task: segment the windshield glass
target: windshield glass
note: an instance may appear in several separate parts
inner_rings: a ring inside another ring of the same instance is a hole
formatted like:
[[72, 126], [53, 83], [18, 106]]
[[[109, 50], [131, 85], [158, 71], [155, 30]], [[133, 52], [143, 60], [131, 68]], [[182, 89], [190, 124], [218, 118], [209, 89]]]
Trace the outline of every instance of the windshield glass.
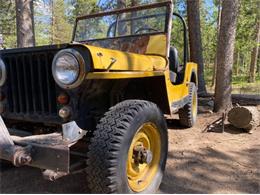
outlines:
[[81, 41], [93, 40], [100, 39], [118, 37], [136, 35], [162, 33], [166, 32], [166, 27], [167, 7], [161, 7], [153, 8], [142, 10], [110, 15], [87, 18], [78, 20], [76, 28], [75, 33], [74, 41], [80, 42]]

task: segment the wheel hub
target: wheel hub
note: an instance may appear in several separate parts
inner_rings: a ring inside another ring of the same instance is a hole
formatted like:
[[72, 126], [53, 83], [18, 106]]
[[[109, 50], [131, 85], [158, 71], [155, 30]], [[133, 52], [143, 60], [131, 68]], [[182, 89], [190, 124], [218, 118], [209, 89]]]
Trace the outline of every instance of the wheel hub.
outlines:
[[149, 165], [152, 162], [153, 156], [152, 152], [144, 147], [141, 143], [140, 145], [135, 146], [133, 152], [133, 158], [135, 163], [138, 164], [143, 164], [145, 163]]
[[141, 192], [145, 189], [152, 183], [155, 176], [158, 170], [160, 160], [161, 152], [161, 140], [159, 132], [157, 128], [154, 124], [150, 123], [145, 123], [139, 129], [133, 139], [128, 153], [127, 168], [127, 174], [129, 187], [135, 192]]

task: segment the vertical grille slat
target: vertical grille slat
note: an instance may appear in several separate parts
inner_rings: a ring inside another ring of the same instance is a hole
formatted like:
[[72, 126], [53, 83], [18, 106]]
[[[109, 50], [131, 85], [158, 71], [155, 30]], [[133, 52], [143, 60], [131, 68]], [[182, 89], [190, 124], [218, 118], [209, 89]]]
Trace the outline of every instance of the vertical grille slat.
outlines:
[[26, 112], [29, 113], [30, 111], [30, 103], [29, 92], [29, 88], [28, 90], [29, 85], [27, 73], [26, 58], [26, 57], [24, 54], [22, 58], [23, 70], [22, 68], [23, 72], [24, 84], [25, 90], [25, 94], [26, 108]]
[[[47, 86], [50, 86], [50, 79], [49, 75], [50, 73], [48, 63], [48, 53], [45, 53], [44, 56], [45, 64], [46, 78]], [[47, 87], [47, 91], [48, 103], [48, 111], [51, 112], [52, 112], [52, 104], [51, 100], [52, 102], [50, 87]]]
[[35, 84], [34, 80], [35, 82], [34, 76], [35, 78], [34, 70], [33, 55], [31, 55], [30, 58], [30, 75], [32, 82], [31, 81], [32, 94], [33, 110], [33, 112], [37, 112], [37, 108], [36, 101], [37, 101], [36, 94]]
[[44, 82], [46, 81], [43, 81], [42, 76], [43, 72], [42, 71], [42, 65], [43, 65], [45, 64], [41, 64], [41, 55], [39, 55], [37, 59], [37, 64], [38, 80], [38, 85], [39, 93], [39, 97], [40, 107], [43, 114], [45, 109], [44, 104], [44, 95], [43, 90]]
[[24, 113], [25, 111], [24, 106], [25, 108], [24, 96], [25, 98], [24, 87], [23, 78], [22, 69], [21, 69], [23, 65], [23, 63], [21, 59], [21, 55], [17, 56], [16, 61], [16, 69], [17, 81], [18, 93], [18, 97], [19, 107], [20, 113]]
[[[12, 87], [9, 87], [7, 90], [8, 103], [10, 112], [14, 112], [14, 106], [13, 102], [14, 102], [12, 94]], [[8, 86], [12, 86], [12, 82], [11, 79], [12, 81], [11, 77], [7, 80]], [[6, 66], [7, 70], [7, 74], [10, 75], [11, 73], [11, 71], [10, 66]], [[3, 59], [9, 64], [10, 64], [10, 59], [8, 58]]]
[[14, 80], [18, 80], [14, 78], [16, 78], [15, 63], [14, 64], [15, 59], [11, 59], [10, 57], [10, 76], [9, 74], [11, 82], [12, 83], [10, 87], [12, 89], [11, 92], [12, 90], [13, 100], [13, 104], [14, 112], [17, 113], [19, 112], [18, 107], [19, 106], [17, 100], [18, 96], [17, 92], [16, 88], [17, 90], [17, 82]]
[[50, 116], [57, 116], [56, 89], [56, 84], [51, 74], [51, 67], [52, 61], [56, 51], [51, 50], [48, 52], [44, 52], [40, 51], [36, 52], [27, 52], [16, 54], [9, 54], [3, 58], [7, 66], [7, 84], [8, 106], [8, 112], [13, 113], [17, 115], [25, 115]]
[[[57, 113], [56, 98], [56, 90], [55, 93], [50, 93], [51, 99], [51, 103], [50, 101], [51, 105], [52, 113]], [[55, 88], [56, 84], [52, 76], [49, 76], [53, 74], [52, 73], [51, 66], [48, 66], [48, 70], [49, 80], [51, 88]], [[54, 53], [49, 53], [47, 57], [48, 57], [48, 61], [51, 61], [51, 63], [54, 57]]]
[[16, 83], [18, 95], [17, 94], [17, 99], [18, 107], [19, 107], [18, 109], [20, 113], [22, 111], [22, 107], [21, 92], [21, 82], [18, 81], [21, 81], [20, 75], [19, 74], [18, 57], [15, 59], [15, 66], [16, 72], [15, 70], [16, 74]]

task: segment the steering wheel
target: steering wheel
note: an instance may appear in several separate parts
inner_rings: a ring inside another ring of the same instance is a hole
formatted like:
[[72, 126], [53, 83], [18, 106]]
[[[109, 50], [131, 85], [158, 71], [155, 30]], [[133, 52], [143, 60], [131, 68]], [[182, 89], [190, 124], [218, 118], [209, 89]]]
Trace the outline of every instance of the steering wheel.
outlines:
[[136, 32], [135, 30], [135, 34], [137, 34], [141, 32], [142, 31], [151, 31], [158, 32], [158, 30], [153, 28], [147, 27], [141, 27], [143, 28], [139, 28]]

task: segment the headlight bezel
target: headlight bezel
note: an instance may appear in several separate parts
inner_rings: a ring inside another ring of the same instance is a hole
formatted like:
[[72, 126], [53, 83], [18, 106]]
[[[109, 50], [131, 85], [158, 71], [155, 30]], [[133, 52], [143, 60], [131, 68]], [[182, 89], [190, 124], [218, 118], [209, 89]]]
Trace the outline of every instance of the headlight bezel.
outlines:
[[[55, 81], [61, 88], [66, 89], [72, 89], [76, 88], [83, 82], [85, 75], [85, 65], [86, 67], [85, 62], [83, 57], [80, 53], [80, 52], [75, 49], [71, 48], [69, 49], [65, 49], [58, 52], [55, 56], [52, 63], [52, 74]], [[66, 84], [62, 82], [57, 78], [56, 71], [57, 60], [64, 55], [71, 55], [77, 60], [79, 67], [79, 71], [77, 79], [72, 83], [70, 84]]]
[[5, 84], [7, 77], [6, 70], [6, 66], [1, 58], [0, 59], [0, 72], [1, 70], [0, 75], [1, 73], [0, 77], [1, 75], [0, 80], [0, 87], [1, 87]]

